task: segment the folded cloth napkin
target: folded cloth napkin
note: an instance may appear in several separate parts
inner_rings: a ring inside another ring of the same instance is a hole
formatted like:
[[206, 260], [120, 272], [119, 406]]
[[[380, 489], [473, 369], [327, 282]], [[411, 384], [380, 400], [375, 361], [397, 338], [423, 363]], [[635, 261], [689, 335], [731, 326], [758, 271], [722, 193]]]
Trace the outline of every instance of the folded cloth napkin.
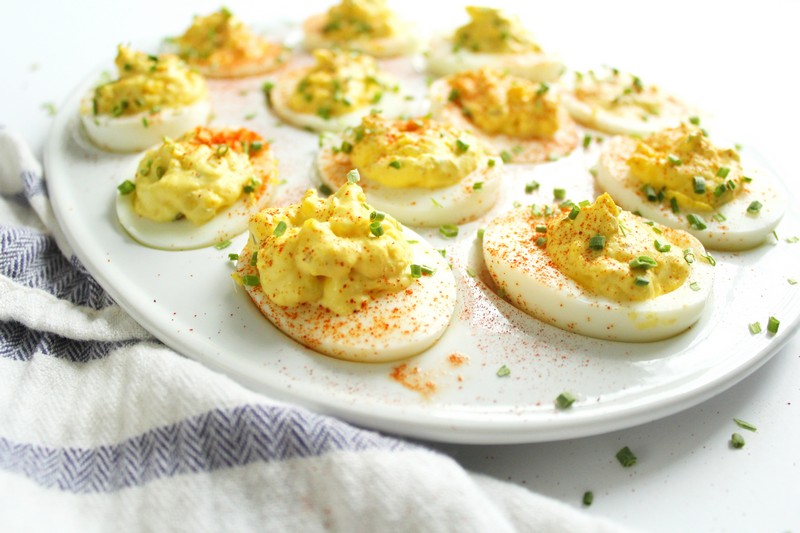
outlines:
[[0, 513], [3, 531], [251, 531], [573, 531], [621, 531], [619, 526], [512, 484], [465, 471], [450, 458], [418, 445], [385, 436], [258, 395], [163, 346], [127, 315], [83, 268], [62, 237], [50, 207], [41, 167], [21, 139], [0, 128]]

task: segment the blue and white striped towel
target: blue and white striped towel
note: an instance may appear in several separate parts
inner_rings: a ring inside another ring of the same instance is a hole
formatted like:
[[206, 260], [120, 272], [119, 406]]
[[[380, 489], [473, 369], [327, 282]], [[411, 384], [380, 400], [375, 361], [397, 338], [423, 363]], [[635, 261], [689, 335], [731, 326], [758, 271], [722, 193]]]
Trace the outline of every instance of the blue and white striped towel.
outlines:
[[517, 486], [467, 472], [449, 458], [422, 447], [360, 429], [256, 394], [163, 346], [122, 311], [73, 256], [60, 233], [50, 208], [41, 166], [20, 139], [0, 128], [0, 517], [3, 531], [253, 531], [619, 531], [617, 526]]

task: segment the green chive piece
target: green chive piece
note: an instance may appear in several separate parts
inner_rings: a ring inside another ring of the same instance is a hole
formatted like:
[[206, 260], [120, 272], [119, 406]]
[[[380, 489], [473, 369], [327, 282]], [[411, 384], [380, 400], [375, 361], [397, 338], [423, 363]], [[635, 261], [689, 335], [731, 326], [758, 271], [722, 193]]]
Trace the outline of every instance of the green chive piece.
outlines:
[[714, 257], [709, 253], [706, 254], [701, 256], [711, 265], [716, 267], [716, 261]]
[[658, 195], [654, 188], [650, 185], [645, 185], [641, 190], [645, 195], [648, 201], [653, 202], [658, 201]]
[[260, 284], [259, 276], [255, 275], [245, 275], [243, 276], [242, 277], [242, 282], [247, 286], [256, 286]]
[[556, 188], [554, 189], [553, 190], [553, 195], [555, 199], [559, 200], [563, 200], [566, 196], [566, 190], [562, 188]]
[[700, 176], [693, 176], [694, 192], [697, 194], [704, 194], [706, 191], [706, 186], [705, 179]]
[[326, 107], [322, 107], [317, 110], [317, 115], [321, 117], [324, 120], [329, 120], [331, 115], [331, 111], [330, 108]]
[[458, 90], [454, 88], [451, 88], [451, 89], [448, 96], [448, 101], [452, 102], [458, 99], [460, 94]]
[[372, 222], [369, 227], [371, 232], [373, 236], [379, 237], [383, 235], [384, 234], [384, 230], [382, 226], [381, 222], [376, 220], [376, 221]]
[[730, 172], [730, 168], [726, 167], [720, 167], [716, 173], [716, 177], [726, 178]]
[[539, 182], [538, 182], [534, 180], [527, 183], [526, 182], [525, 189], [525, 193], [529, 194], [538, 189], [540, 186]]
[[346, 176], [348, 183], [356, 183], [360, 181], [360, 175], [358, 170], [356, 169], [352, 169], [354, 170], [349, 171]]
[[755, 335], [761, 332], [762, 330], [761, 326], [759, 322], [755, 322], [748, 325], [749, 332], [753, 335]]
[[381, 221], [385, 219], [385, 213], [378, 211], [372, 211], [370, 214], [370, 220], [373, 221]]
[[427, 276], [433, 275], [435, 273], [435, 269], [425, 265], [420, 265], [422, 275]]
[[479, 228], [477, 231], [477, 238], [479, 239], [483, 239], [485, 232], [485, 228]]
[[627, 445], [617, 452], [616, 457], [620, 464], [624, 467], [630, 467], [636, 464], [637, 458]]
[[687, 220], [691, 228], [699, 230], [706, 230], [707, 226], [702, 218], [695, 214], [691, 213], [687, 215]]
[[129, 180], [125, 180], [117, 187], [119, 192], [123, 195], [127, 195], [131, 193], [135, 190], [135, 184]]
[[767, 330], [770, 334], [775, 335], [778, 331], [778, 327], [779, 329], [780, 322], [776, 317], [772, 316], [770, 316], [768, 320], [767, 329]]
[[644, 269], [644, 270], [657, 267], [658, 263], [652, 258], [648, 256], [640, 256], [635, 259], [631, 260], [629, 263], [630, 268], [637, 269]]
[[495, 159], [489, 159], [487, 164], [489, 168], [495, 167], [496, 163]]
[[459, 139], [457, 139], [456, 142], [456, 147], [457, 153], [462, 154], [469, 150], [469, 144], [466, 143]]
[[667, 160], [668, 158], [668, 162], [674, 166], [678, 166], [682, 165], [682, 160], [676, 156], [672, 154], [669, 154]]
[[466, 269], [467, 274], [472, 278], [475, 278], [477, 275], [476, 271], [471, 267], [468, 266]]
[[690, 288], [691, 290], [696, 292], [700, 290], [701, 288], [698, 282], [691, 282], [690, 284]]
[[693, 117], [689, 117], [689, 122], [693, 125], [699, 125], [700, 123], [700, 118], [697, 116], [691, 116]]
[[587, 507], [592, 505], [594, 497], [594, 495], [592, 491], [586, 491], [583, 495], [582, 500], [582, 504]]
[[446, 253], [447, 253], [446, 249], [437, 249], [437, 250], [442, 257], [445, 258], [446, 258]]
[[351, 143], [345, 140], [346, 141], [342, 141], [340, 148], [340, 151], [344, 153], [348, 153], [348, 154], [352, 152], [353, 146]]
[[421, 265], [417, 264], [411, 264], [410, 266], [410, 270], [412, 278], [420, 278], [422, 274]]
[[589, 248], [593, 250], [604, 250], [606, 242], [606, 237], [602, 235], [595, 235], [589, 239]]
[[475, 182], [472, 187], [472, 189], [478, 191], [478, 190], [482, 190], [483, 186], [483, 182]]
[[790, 244], [794, 244], [795, 243], [800, 242], [800, 237], [794, 236], [793, 236], [785, 239], [786, 242]]
[[231, 261], [238, 261], [239, 257], [239, 254], [235, 253], [229, 253], [228, 255], [228, 259]]
[[443, 236], [447, 238], [452, 238], [458, 236], [459, 229], [457, 225], [451, 224], [444, 224], [439, 227], [439, 233]]
[[715, 221], [718, 222], [723, 222], [727, 220], [726, 216], [723, 214], [719, 212], [713, 214], [711, 218]]
[[220, 250], [226, 248], [232, 244], [232, 240], [226, 240], [216, 243], [214, 246], [215, 249]]
[[506, 152], [505, 150], [500, 153], [501, 159], [504, 163], [509, 163], [513, 158], [511, 154], [507, 150]]
[[270, 81], [266, 81], [262, 86], [262, 91], [268, 95], [272, 90], [274, 87], [274, 83]]
[[560, 409], [565, 409], [570, 408], [577, 398], [571, 393], [567, 391], [561, 393], [556, 397], [555, 402], [556, 407]]
[[400, 161], [394, 160], [389, 163], [389, 166], [396, 169], [400, 169], [401, 167], [401, 163], [399, 162]]
[[535, 227], [535, 231], [538, 233], [545, 233], [547, 230], [547, 226], [545, 225], [538, 225]]
[[757, 428], [753, 424], [738, 418], [733, 418], [733, 421], [741, 428], [749, 431], [756, 432]]
[[671, 250], [671, 245], [662, 241], [658, 239], [655, 239], [654, 244], [654, 245], [657, 250], [658, 251], [663, 253], [668, 252]]
[[792, 278], [787, 278], [787, 282], [791, 285], [795, 285], [799, 282], [796, 279]]
[[142, 117], [142, 123], [144, 128], [148, 128], [149, 126], [149, 122], [147, 118], [148, 117]]
[[574, 220], [577, 217], [581, 210], [579, 206], [577, 205], [573, 205], [568, 217], [570, 220]]
[[547, 241], [545, 237], [540, 237], [538, 238], [537, 238], [535, 243], [539, 248], [546, 246], [546, 243]]
[[731, 437], [730, 444], [733, 448], [737, 449], [741, 449], [745, 445], [745, 441], [741, 434], [734, 432]]
[[243, 188], [243, 192], [248, 193], [254, 193], [261, 184], [261, 181], [254, 179], [256, 178], [250, 178], [250, 179], [245, 185]]
[[252, 253], [250, 261], [250, 266], [255, 266], [257, 265], [258, 253], [257, 251]]
[[591, 143], [592, 139], [591, 135], [586, 133], [583, 139], [583, 148], [585, 149], [589, 147]]
[[673, 213], [678, 214], [680, 211], [677, 199], [676, 197], [672, 197], [670, 200], [671, 209]]
[[499, 377], [506, 377], [510, 375], [512, 371], [505, 365], [503, 365], [497, 370], [496, 375]]
[[727, 189], [724, 184], [720, 184], [715, 187], [714, 192], [714, 196], [718, 197], [722, 196], [727, 190]]
[[273, 231], [273, 236], [278, 237], [282, 236], [285, 232], [287, 228], [287, 225], [285, 221], [281, 220], [276, 226]]
[[634, 285], [639, 286], [646, 286], [650, 284], [650, 280], [645, 277], [641, 276], [636, 276], [634, 280]]
[[748, 214], [754, 214], [752, 215], [758, 214], [763, 206], [759, 201], [755, 200], [750, 203], [746, 210]]
[[319, 192], [327, 196], [333, 193], [332, 189], [329, 186], [325, 184], [321, 184], [318, 188]]
[[434, 206], [438, 208], [439, 208], [443, 207], [441, 203], [438, 202], [435, 198], [431, 197], [431, 200]]

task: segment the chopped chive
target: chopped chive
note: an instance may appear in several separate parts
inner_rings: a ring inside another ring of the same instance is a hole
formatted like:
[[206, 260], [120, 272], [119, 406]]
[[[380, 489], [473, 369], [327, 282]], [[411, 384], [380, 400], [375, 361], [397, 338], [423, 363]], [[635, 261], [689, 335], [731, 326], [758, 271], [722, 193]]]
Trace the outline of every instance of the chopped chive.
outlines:
[[667, 160], [668, 158], [668, 162], [674, 166], [678, 166], [682, 165], [682, 160], [676, 156], [672, 154], [669, 154]]
[[390, 162], [388, 166], [396, 169], [400, 169], [401, 168], [401, 164], [399, 161], [395, 160], [394, 160]]
[[800, 242], [800, 237], [794, 236], [793, 236], [785, 239], [786, 242], [790, 244], [794, 244], [795, 243]]
[[382, 226], [381, 221], [377, 220], [369, 224], [370, 231], [373, 236], [379, 237], [384, 234], [384, 230]]
[[759, 201], [755, 200], [750, 203], [746, 210], [748, 214], [758, 214], [763, 206]]
[[644, 270], [657, 267], [658, 263], [652, 258], [648, 256], [639, 256], [629, 262], [630, 268], [637, 269], [644, 269]]
[[228, 259], [231, 261], [237, 261], [239, 258], [239, 254], [235, 253], [229, 253], [228, 255]]
[[658, 251], [663, 253], [668, 252], [671, 250], [671, 245], [662, 241], [658, 239], [655, 239], [654, 244], [654, 245], [657, 250]]
[[583, 148], [585, 149], [589, 147], [591, 143], [592, 137], [590, 134], [585, 134], [584, 138], [583, 139]]
[[117, 188], [121, 195], [127, 195], [133, 192], [135, 188], [135, 184], [129, 180], [124, 180]]
[[636, 276], [634, 280], [634, 285], [639, 286], [646, 286], [650, 284], [650, 280], [645, 277], [641, 276]]
[[414, 278], [420, 278], [422, 274], [421, 265], [417, 264], [411, 264], [410, 267], [411, 277]]
[[670, 200], [671, 209], [673, 213], [678, 214], [680, 211], [678, 203], [677, 198], [673, 196]]
[[555, 199], [562, 200], [566, 197], [566, 190], [562, 188], [554, 188], [553, 191], [553, 195]]
[[768, 333], [773, 334], [773, 335], [777, 333], [779, 328], [780, 322], [776, 317], [772, 316], [770, 316], [768, 320], [767, 329]]
[[345, 140], [346, 141], [342, 141], [340, 148], [340, 151], [344, 153], [348, 153], [348, 154], [352, 152], [353, 146], [351, 143]]
[[566, 409], [572, 406], [572, 404], [576, 401], [576, 397], [571, 393], [566, 391], [561, 393], [556, 397], [555, 402], [556, 407], [560, 409]]
[[268, 95], [272, 90], [274, 87], [274, 83], [270, 81], [266, 81], [262, 86], [262, 91]]
[[575, 205], [573, 205], [568, 217], [570, 220], [574, 220], [577, 217], [581, 210], [579, 206]]
[[525, 189], [525, 193], [529, 194], [536, 190], [540, 187], [540, 184], [536, 181], [534, 180], [527, 183], [526, 182]]
[[535, 231], [539, 233], [545, 233], [547, 230], [547, 226], [545, 225], [538, 225], [535, 227]]
[[333, 193], [332, 189], [327, 185], [325, 184], [321, 184], [318, 188], [318, 189], [321, 193], [325, 195], [329, 195]]
[[541, 96], [548, 92], [550, 88], [548, 84], [544, 82], [540, 82], [540, 84], [536, 91], [536, 96]]
[[727, 190], [724, 184], [720, 184], [715, 187], [714, 192], [714, 196], [718, 197], [722, 196]]
[[720, 167], [716, 173], [716, 177], [726, 178], [730, 172], [730, 168], [726, 167]]
[[787, 282], [791, 285], [795, 285], [799, 282], [796, 279], [792, 278], [787, 278]]
[[495, 166], [496, 164], [496, 163], [495, 159], [489, 159], [487, 163], [488, 167], [491, 168]]
[[718, 212], [713, 214], [711, 218], [715, 221], [718, 222], [723, 222], [727, 220], [727, 219], [724, 214], [720, 213], [722, 212]]
[[483, 186], [483, 182], [475, 182], [472, 187], [473, 190], [482, 190]]
[[746, 183], [750, 183], [754, 180], [750, 177], [746, 176], [742, 176], [741, 180]]
[[606, 242], [606, 237], [602, 235], [595, 235], [589, 239], [589, 248], [593, 250], [604, 250]]
[[223, 157], [229, 150], [229, 146], [226, 144], [221, 144], [217, 146], [216, 151], [217, 156]]
[[688, 248], [683, 250], [684, 258], [685, 260], [688, 264], [692, 264], [695, 260], [695, 255], [692, 248]]
[[459, 98], [459, 91], [452, 87], [448, 95], [448, 101], [453, 102]]
[[148, 128], [149, 126], [149, 122], [147, 118], [148, 117], [142, 117], [142, 123], [144, 128]]
[[256, 275], [246, 275], [242, 276], [242, 281], [244, 285], [249, 286], [254, 286], [259, 285], [260, 281], [258, 276]]
[[257, 265], [258, 253], [257, 251], [252, 253], [250, 261], [250, 266], [255, 266]]
[[541, 247], [539, 248], [546, 246], [546, 243], [547, 241], [545, 237], [538, 237], [535, 242], [536, 246]]
[[349, 171], [346, 176], [348, 183], [356, 183], [360, 181], [360, 175], [358, 170], [356, 169], [352, 169], [354, 170]]
[[592, 505], [594, 497], [594, 495], [592, 491], [586, 491], [583, 495], [582, 500], [582, 504], [587, 507]]
[[214, 246], [215, 249], [220, 250], [226, 248], [232, 244], [232, 240], [226, 240], [216, 243]]
[[497, 370], [496, 375], [499, 377], [506, 377], [510, 375], [512, 371], [505, 365], [503, 365]]
[[370, 220], [373, 221], [381, 221], [385, 219], [385, 213], [378, 211], [372, 211], [370, 214]]
[[716, 267], [716, 261], [714, 257], [709, 253], [706, 254], [701, 256], [711, 265]]
[[485, 233], [485, 229], [483, 228], [479, 228], [477, 231], [477, 238], [479, 239], [483, 239]]
[[653, 202], [658, 201], [658, 194], [652, 186], [648, 184], [644, 186], [641, 190], [645, 195], [648, 201]]
[[617, 452], [616, 457], [620, 464], [624, 467], [630, 467], [636, 464], [637, 458], [627, 445]]
[[706, 230], [707, 226], [704, 221], [701, 217], [695, 214], [691, 213], [687, 215], [687, 220], [690, 226], [691, 227], [698, 230]]
[[760, 333], [762, 330], [760, 323], [761, 322], [753, 322], [755, 323], [750, 323], [748, 326], [749, 332], [753, 335]]
[[435, 269], [425, 265], [421, 265], [421, 271], [422, 275], [427, 276], [433, 275], [435, 273]]
[[700, 118], [697, 116], [691, 116], [693, 117], [689, 117], [689, 122], [693, 125], [699, 125], [700, 123]]
[[326, 107], [322, 107], [317, 110], [317, 115], [321, 117], [324, 120], [329, 120], [331, 115], [331, 111], [330, 108]]
[[729, 190], [734, 190], [736, 187], [736, 183], [732, 180], [727, 180], [725, 184], [726, 188]]
[[263, 143], [255, 141], [251, 143], [248, 150], [248, 154], [260, 151], [263, 147]]
[[442, 208], [443, 207], [441, 203], [438, 202], [435, 198], [431, 197], [431, 201], [435, 207], [440, 208]]
[[459, 231], [458, 225], [450, 224], [444, 224], [439, 227], [439, 233], [443, 236], [447, 238], [452, 238], [457, 236]]
[[468, 266], [466, 269], [467, 274], [472, 278], [475, 278], [477, 275], [476, 271], [471, 267]]
[[704, 178], [700, 176], [693, 176], [694, 192], [697, 194], [704, 194], [706, 191], [706, 184]]
[[701, 288], [698, 282], [691, 282], [690, 285], [689, 284], [691, 290], [696, 292], [700, 290]]
[[438, 253], [444, 258], [446, 258], [446, 253], [447, 253], [446, 249], [437, 249]]
[[252, 193], [256, 191], [261, 184], [261, 182], [260, 181], [255, 179], [256, 178], [250, 178], [250, 180], [244, 185], [243, 190], [246, 193]]
[[245, 121], [246, 120], [251, 120], [255, 118], [256, 117], [256, 113], [249, 113], [244, 116]]
[[500, 153], [501, 159], [504, 163], [509, 163], [513, 158], [511, 154], [507, 150], [506, 152], [505, 150]]
[[738, 418], [733, 418], [733, 421], [741, 428], [749, 431], [756, 432], [757, 430], [756, 426], [748, 422]]
[[734, 432], [731, 437], [730, 443], [733, 448], [737, 449], [741, 449], [745, 445], [745, 441], [742, 435], [736, 432]]
[[276, 226], [273, 231], [273, 236], [279, 237], [283, 235], [287, 229], [287, 225], [285, 221], [281, 220]]
[[468, 151], [470, 145], [466, 143], [459, 139], [456, 140], [456, 145], [457, 153], [462, 154]]

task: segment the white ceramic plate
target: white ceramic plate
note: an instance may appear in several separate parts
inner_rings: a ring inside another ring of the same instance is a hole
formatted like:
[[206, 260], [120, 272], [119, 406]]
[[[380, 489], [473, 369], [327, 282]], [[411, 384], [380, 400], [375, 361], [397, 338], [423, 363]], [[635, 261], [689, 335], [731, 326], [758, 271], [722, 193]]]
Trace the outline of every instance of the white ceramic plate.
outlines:
[[[113, 207], [118, 184], [132, 175], [139, 155], [108, 154], [92, 146], [79, 129], [77, 115], [80, 98], [98, 76], [92, 76], [69, 99], [55, 119], [45, 156], [48, 186], [56, 216], [76, 254], [92, 274], [134, 318], [170, 347], [261, 392], [367, 427], [410, 436], [460, 443], [507, 443], [545, 441], [591, 435], [640, 424], [688, 408], [724, 390], [760, 367], [788, 338], [800, 318], [800, 285], [791, 286], [786, 279], [800, 277], [800, 244], [787, 244], [785, 237], [800, 234], [797, 211], [788, 213], [776, 232], [782, 238], [745, 253], [717, 253], [717, 277], [711, 302], [698, 324], [682, 335], [663, 342], [632, 344], [601, 341], [563, 332], [521, 313], [493, 293], [474, 237], [483, 220], [462, 226], [458, 238], [446, 240], [432, 231], [420, 231], [439, 248], [446, 248], [459, 284], [459, 304], [451, 327], [432, 349], [400, 364], [355, 364], [328, 358], [298, 345], [269, 324], [228, 276], [234, 270], [226, 255], [240, 250], [246, 236], [239, 236], [229, 248], [173, 252], [155, 250], [137, 244], [119, 227]], [[312, 169], [318, 136], [280, 124], [266, 107], [260, 85], [272, 75], [258, 78], [211, 83], [216, 125], [246, 125], [272, 140], [283, 183], [277, 191], [278, 204], [298, 199], [306, 188], [316, 184]], [[510, 169], [502, 202], [487, 218], [510, 206], [516, 200], [526, 203], [551, 201], [553, 187], [565, 188], [575, 201], [596, 195], [588, 169], [596, 153], [579, 149], [570, 157], [537, 167], [521, 166]], [[385, 64], [424, 95], [424, 77], [415, 73], [410, 63], [398, 59]], [[759, 321], [764, 328], [770, 314], [782, 320], [778, 336], [750, 335], [747, 323]], [[570, 391], [579, 398], [570, 410], [558, 411], [552, 401], [562, 391]], [[524, 195], [524, 184], [533, 178], [542, 185], [535, 194]], [[496, 371], [505, 364], [511, 375], [499, 378]], [[744, 154], [764, 166], [756, 155], [746, 150]]]

